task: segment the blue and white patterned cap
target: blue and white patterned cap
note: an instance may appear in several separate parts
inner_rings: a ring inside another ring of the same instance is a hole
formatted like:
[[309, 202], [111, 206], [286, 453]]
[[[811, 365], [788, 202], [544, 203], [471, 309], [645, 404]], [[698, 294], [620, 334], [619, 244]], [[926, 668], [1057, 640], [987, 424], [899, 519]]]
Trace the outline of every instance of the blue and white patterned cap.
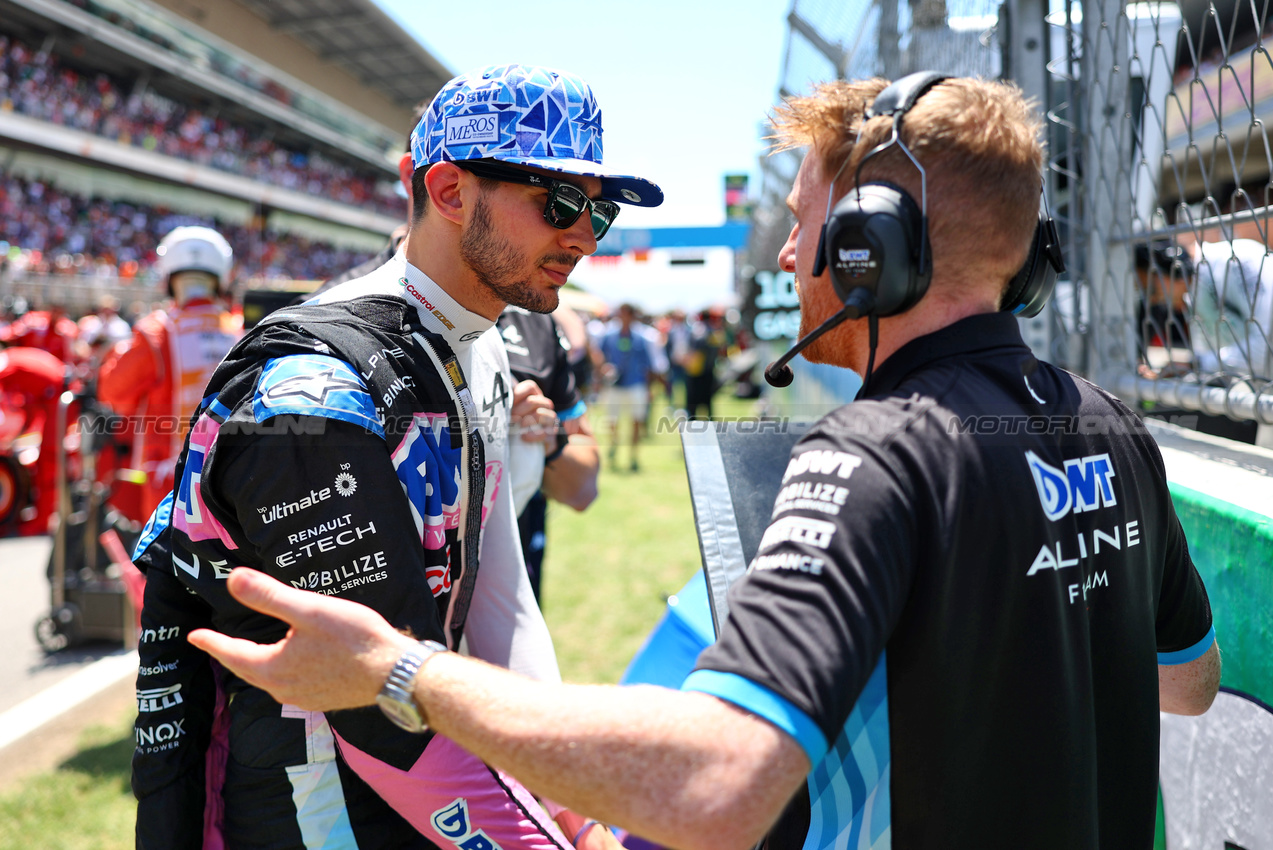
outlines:
[[647, 179], [615, 173], [602, 165], [602, 113], [588, 84], [576, 75], [550, 69], [516, 64], [490, 67], [455, 77], [439, 92], [411, 134], [411, 150], [414, 168], [438, 162], [487, 158], [571, 174], [601, 178], [603, 197], [614, 201], [650, 207], [663, 203], [662, 189]]

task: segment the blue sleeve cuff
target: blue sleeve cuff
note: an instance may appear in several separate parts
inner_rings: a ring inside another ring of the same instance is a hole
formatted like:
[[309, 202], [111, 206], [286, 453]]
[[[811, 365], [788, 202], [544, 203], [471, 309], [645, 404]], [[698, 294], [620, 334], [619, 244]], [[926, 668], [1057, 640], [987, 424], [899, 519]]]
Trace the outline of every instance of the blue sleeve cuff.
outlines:
[[578, 418], [587, 412], [587, 407], [583, 400], [580, 400], [572, 406], [564, 411], [558, 412], [557, 417], [559, 421], [563, 422]]
[[1170, 666], [1188, 663], [1204, 655], [1215, 641], [1215, 630], [1213, 625], [1204, 637], [1196, 644], [1186, 649], [1173, 652], [1158, 652], [1157, 657], [1159, 665]]
[[830, 746], [821, 730], [811, 718], [783, 697], [771, 690], [736, 674], [710, 670], [696, 670], [688, 676], [682, 686], [682, 690], [703, 692], [727, 701], [766, 720], [793, 737], [805, 752], [812, 765], [816, 765], [827, 752]]

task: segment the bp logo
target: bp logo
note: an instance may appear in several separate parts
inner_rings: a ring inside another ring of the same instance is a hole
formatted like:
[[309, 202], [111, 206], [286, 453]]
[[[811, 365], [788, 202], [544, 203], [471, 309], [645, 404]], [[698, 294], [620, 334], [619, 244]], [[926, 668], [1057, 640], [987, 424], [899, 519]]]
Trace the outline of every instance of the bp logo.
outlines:
[[1033, 478], [1045, 514], [1052, 521], [1058, 520], [1072, 512], [1077, 513], [1115, 505], [1117, 501], [1111, 482], [1115, 475], [1108, 453], [1066, 460], [1062, 470], [1047, 463], [1032, 451], [1026, 451], [1025, 457]]
[[334, 483], [335, 490], [341, 497], [348, 497], [353, 495], [357, 489], [357, 482], [353, 475], [347, 472], [339, 472], [335, 478]]

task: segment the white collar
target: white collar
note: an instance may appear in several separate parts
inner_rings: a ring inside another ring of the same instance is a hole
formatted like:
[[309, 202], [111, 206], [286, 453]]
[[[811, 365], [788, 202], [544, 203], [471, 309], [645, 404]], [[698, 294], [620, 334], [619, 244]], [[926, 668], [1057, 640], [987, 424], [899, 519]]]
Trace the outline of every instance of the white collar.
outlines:
[[318, 297], [317, 303], [338, 302], [369, 294], [388, 294], [401, 298], [416, 308], [422, 324], [428, 330], [443, 337], [451, 348], [458, 354], [470, 347], [472, 342], [495, 325], [495, 321], [470, 311], [460, 305], [437, 283], [406, 260], [405, 253], [400, 251], [384, 264], [366, 276], [340, 285]]

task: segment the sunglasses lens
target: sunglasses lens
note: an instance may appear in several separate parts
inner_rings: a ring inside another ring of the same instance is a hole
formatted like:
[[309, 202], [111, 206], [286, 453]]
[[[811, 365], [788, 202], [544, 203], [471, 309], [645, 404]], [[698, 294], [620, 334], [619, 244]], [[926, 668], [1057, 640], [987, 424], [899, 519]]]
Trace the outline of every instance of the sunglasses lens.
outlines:
[[619, 211], [617, 204], [603, 200], [592, 201], [578, 188], [569, 184], [559, 183], [551, 190], [545, 212], [545, 217], [552, 226], [559, 229], [566, 229], [573, 226], [585, 209], [590, 209], [590, 221], [595, 239], [600, 240], [608, 230]]
[[558, 184], [550, 193], [546, 214], [550, 223], [556, 228], [565, 229], [572, 226], [589, 203], [587, 197], [578, 189], [568, 184]]
[[619, 211], [618, 205], [608, 201], [601, 200], [592, 202], [591, 223], [595, 239], [599, 240], [603, 238], [617, 216]]

